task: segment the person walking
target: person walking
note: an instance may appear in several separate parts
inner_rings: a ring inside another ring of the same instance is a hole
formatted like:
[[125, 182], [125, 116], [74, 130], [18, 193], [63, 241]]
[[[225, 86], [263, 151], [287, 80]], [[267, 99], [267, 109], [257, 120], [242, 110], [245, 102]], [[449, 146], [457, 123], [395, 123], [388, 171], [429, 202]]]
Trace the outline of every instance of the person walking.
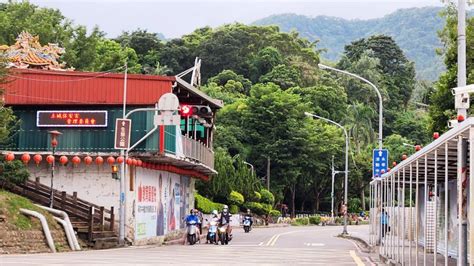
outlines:
[[382, 238], [385, 237], [385, 234], [390, 231], [389, 222], [389, 216], [385, 209], [382, 209], [381, 217], [382, 231]]

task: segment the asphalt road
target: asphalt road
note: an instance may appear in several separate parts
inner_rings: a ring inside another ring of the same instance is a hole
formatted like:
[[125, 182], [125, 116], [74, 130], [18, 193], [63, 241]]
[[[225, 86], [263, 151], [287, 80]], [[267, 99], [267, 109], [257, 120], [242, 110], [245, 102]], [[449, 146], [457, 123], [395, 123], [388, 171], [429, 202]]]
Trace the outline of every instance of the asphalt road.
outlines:
[[[308, 265], [372, 265], [366, 254], [359, 251], [357, 245], [352, 241], [334, 237], [342, 231], [342, 227], [325, 226], [312, 226], [310, 227], [257, 228], [247, 234], [240, 228], [234, 228], [234, 238], [227, 246], [199, 244], [192, 246], [183, 246], [179, 245], [155, 247], [150, 246], [103, 250], [49, 254], [13, 255], [0, 256], [0, 265], [103, 265], [107, 264], [120, 265], [166, 265], [170, 264], [189, 265], [256, 265], [275, 265], [279, 264]], [[357, 231], [360, 235], [365, 232], [367, 226], [351, 226], [348, 232]]]

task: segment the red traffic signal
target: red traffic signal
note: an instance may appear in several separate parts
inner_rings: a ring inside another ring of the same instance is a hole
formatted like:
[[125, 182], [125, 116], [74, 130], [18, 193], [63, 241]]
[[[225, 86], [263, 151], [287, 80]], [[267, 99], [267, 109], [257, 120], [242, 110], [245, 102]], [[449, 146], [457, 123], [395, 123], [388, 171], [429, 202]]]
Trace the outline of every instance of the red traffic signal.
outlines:
[[180, 112], [181, 116], [186, 116], [184, 117], [191, 116], [193, 114], [193, 110], [192, 106], [188, 105], [181, 105], [181, 107]]

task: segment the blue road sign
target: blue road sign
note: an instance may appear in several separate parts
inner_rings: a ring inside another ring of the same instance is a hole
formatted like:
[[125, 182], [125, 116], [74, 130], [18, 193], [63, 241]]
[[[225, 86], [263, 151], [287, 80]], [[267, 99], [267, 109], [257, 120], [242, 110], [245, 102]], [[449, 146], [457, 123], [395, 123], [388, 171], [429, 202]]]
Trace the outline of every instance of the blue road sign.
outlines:
[[388, 151], [387, 149], [383, 149], [379, 150], [380, 149], [374, 149], [373, 152], [373, 178], [377, 178], [381, 177], [382, 174], [387, 172], [388, 166]]

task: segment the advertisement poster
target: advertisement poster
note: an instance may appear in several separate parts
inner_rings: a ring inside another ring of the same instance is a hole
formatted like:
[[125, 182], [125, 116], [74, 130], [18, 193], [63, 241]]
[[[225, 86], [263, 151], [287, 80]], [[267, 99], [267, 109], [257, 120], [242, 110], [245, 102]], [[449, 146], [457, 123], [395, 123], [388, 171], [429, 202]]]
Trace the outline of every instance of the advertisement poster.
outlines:
[[157, 221], [157, 191], [156, 182], [151, 178], [143, 176], [138, 184], [137, 193], [137, 210], [136, 215], [137, 223], [136, 234], [136, 238], [139, 239], [156, 235]]

